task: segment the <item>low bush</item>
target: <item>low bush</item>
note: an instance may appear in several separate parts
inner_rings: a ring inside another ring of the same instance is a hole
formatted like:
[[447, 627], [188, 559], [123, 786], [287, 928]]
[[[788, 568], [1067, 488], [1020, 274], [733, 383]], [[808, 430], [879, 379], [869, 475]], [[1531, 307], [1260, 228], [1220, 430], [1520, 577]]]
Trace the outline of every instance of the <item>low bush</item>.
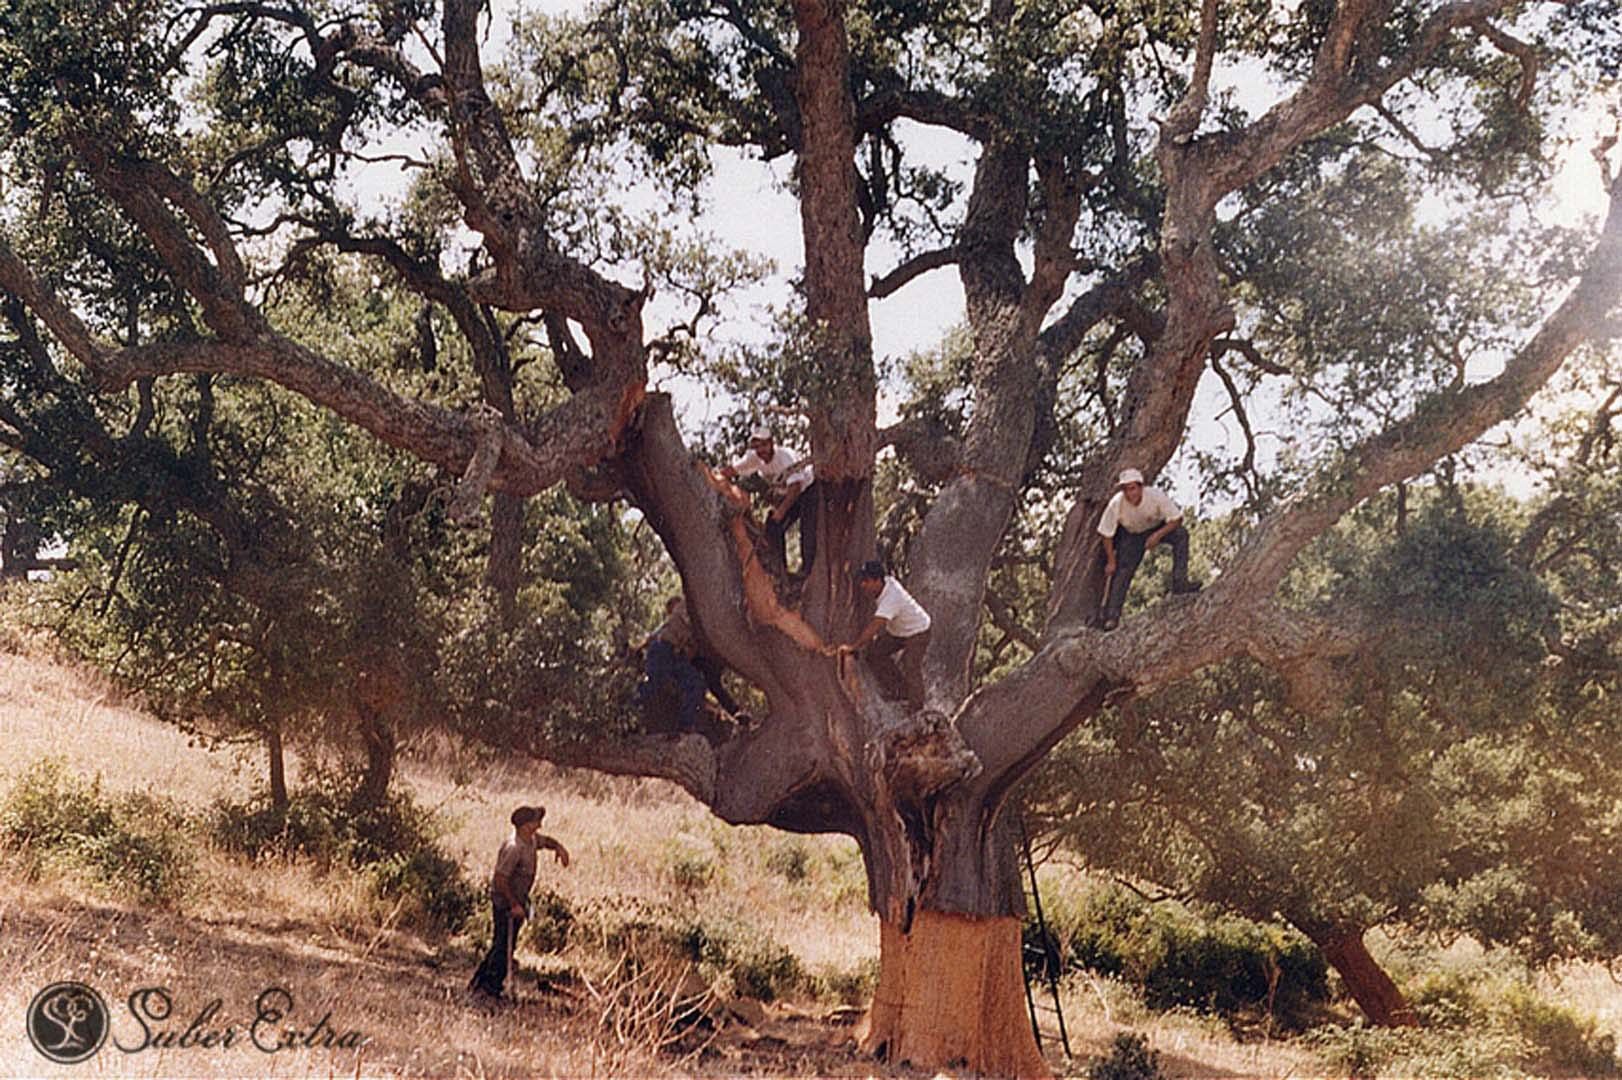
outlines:
[[367, 875], [380, 899], [405, 901], [402, 923], [455, 933], [465, 927], [478, 902], [479, 891], [468, 881], [458, 862], [439, 845], [440, 828], [431, 815], [404, 793], [392, 793], [382, 806], [355, 809], [341, 777], [319, 776], [311, 786], [292, 793], [285, 807], [274, 807], [263, 793], [245, 802], [217, 802], [211, 812], [210, 834], [217, 846], [250, 858], [308, 858], [326, 867], [341, 860]]
[[559, 953], [567, 947], [573, 934], [577, 918], [571, 906], [565, 899], [552, 890], [546, 890], [532, 898], [533, 917], [525, 931], [529, 944], [537, 951], [543, 953]]
[[622, 954], [633, 966], [661, 961], [670, 953], [693, 965], [710, 983], [729, 982], [736, 994], [768, 1002], [813, 985], [798, 957], [759, 929], [741, 921], [687, 916], [667, 908], [637, 905], [629, 910], [609, 909], [589, 911], [581, 921], [590, 924], [608, 954]]
[[671, 878], [676, 887], [687, 892], [697, 892], [709, 886], [716, 876], [716, 866], [713, 860], [704, 855], [692, 853], [683, 853], [673, 858], [670, 865]]
[[1618, 1075], [1615, 1036], [1602, 1030], [1598, 1020], [1570, 1006], [1548, 1001], [1527, 980], [1524, 972], [1512, 973], [1485, 964], [1467, 971], [1429, 972], [1414, 979], [1408, 986], [1409, 998], [1423, 1024], [1430, 1029], [1454, 1030], [1468, 1036], [1488, 1032], [1519, 1047], [1519, 1056], [1539, 1067], [1589, 1077]]
[[1165, 1075], [1160, 1066], [1158, 1052], [1150, 1048], [1147, 1037], [1139, 1033], [1123, 1032], [1116, 1035], [1109, 1055], [1094, 1061], [1087, 1069], [1088, 1080], [1164, 1080]]
[[1613, 1076], [1617, 1074], [1616, 1041], [1612, 1034], [1600, 1030], [1599, 1021], [1574, 1008], [1546, 1000], [1524, 983], [1507, 987], [1496, 1000], [1493, 1011], [1506, 1031], [1531, 1045], [1539, 1062], [1586, 1077]]
[[142, 792], [110, 797], [102, 791], [99, 779], [88, 781], [70, 772], [60, 758], [37, 761], [17, 779], [0, 809], [0, 834], [38, 867], [55, 860], [86, 867], [102, 883], [129, 890], [145, 901], [173, 900], [183, 892], [194, 868], [190, 847], [195, 829], [184, 810], [168, 800]]
[[1381, 1076], [1433, 1078], [1443, 1080], [1517, 1080], [1525, 1074], [1515, 1064], [1525, 1059], [1530, 1048], [1523, 1040], [1495, 1029], [1459, 1030], [1429, 1030], [1417, 1028], [1371, 1028], [1360, 1025], [1325, 1025], [1310, 1032], [1306, 1040], [1338, 1074], [1352, 1080], [1372, 1080]]
[[766, 859], [767, 868], [791, 884], [804, 884], [810, 876], [812, 865], [812, 852], [806, 844], [798, 840], [789, 840], [780, 843], [771, 850]]
[[690, 959], [730, 979], [738, 995], [769, 1002], [806, 985], [806, 973], [798, 957], [757, 928], [733, 921], [700, 920], [687, 923], [677, 930], [678, 941]]
[[859, 1006], [870, 1000], [878, 983], [879, 971], [879, 962], [877, 958], [870, 958], [860, 962], [853, 968], [826, 967], [809, 976], [806, 985], [815, 997], [822, 1000], [834, 1001], [846, 1006]]
[[1244, 1010], [1267, 1009], [1286, 1025], [1301, 1026], [1308, 1020], [1314, 1006], [1328, 997], [1327, 966], [1318, 950], [1302, 936], [1286, 928], [1228, 916], [1205, 920], [1172, 905], [1152, 904], [1116, 886], [1100, 886], [1066, 902], [1047, 903], [1053, 948], [1043, 951], [1037, 929], [1027, 923], [1027, 960], [1039, 964], [1057, 954], [1063, 970], [1083, 968], [1122, 979], [1140, 988], [1146, 1005], [1159, 1011], [1180, 1006], [1231, 1016]]

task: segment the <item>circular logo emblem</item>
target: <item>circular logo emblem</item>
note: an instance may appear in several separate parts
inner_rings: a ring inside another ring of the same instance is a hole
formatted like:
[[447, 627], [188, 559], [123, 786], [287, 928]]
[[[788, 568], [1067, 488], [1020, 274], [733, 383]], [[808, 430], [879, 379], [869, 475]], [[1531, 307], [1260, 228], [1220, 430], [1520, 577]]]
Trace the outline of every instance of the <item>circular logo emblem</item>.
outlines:
[[27, 1013], [28, 1036], [34, 1047], [45, 1057], [57, 1063], [72, 1064], [86, 1060], [96, 1054], [105, 1040], [109, 1026], [109, 1010], [100, 995], [90, 986], [76, 982], [58, 982], [44, 988], [33, 998]]

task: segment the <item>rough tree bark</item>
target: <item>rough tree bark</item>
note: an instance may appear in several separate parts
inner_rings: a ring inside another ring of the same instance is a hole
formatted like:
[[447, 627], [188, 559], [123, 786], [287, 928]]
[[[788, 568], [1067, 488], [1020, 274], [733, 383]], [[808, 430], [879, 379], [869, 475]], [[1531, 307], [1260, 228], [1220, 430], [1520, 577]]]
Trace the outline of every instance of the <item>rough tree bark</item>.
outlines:
[[1339, 973], [1346, 988], [1370, 1022], [1377, 1026], [1416, 1026], [1419, 1020], [1395, 983], [1367, 951], [1362, 927], [1315, 927], [1306, 934], [1319, 949], [1328, 963]]

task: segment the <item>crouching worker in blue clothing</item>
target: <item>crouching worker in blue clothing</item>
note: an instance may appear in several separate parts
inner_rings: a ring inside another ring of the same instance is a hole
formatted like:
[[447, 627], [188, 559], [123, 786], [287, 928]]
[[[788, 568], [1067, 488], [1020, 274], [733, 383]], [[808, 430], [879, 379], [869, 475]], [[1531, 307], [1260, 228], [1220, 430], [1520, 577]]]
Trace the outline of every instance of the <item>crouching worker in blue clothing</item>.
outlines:
[[1178, 594], [1199, 592], [1201, 584], [1188, 578], [1189, 536], [1183, 525], [1183, 512], [1166, 494], [1156, 487], [1145, 485], [1142, 474], [1137, 469], [1126, 469], [1120, 475], [1118, 489], [1104, 509], [1097, 531], [1103, 539], [1105, 559], [1105, 596], [1101, 612], [1101, 628], [1107, 631], [1117, 628], [1129, 586], [1145, 554], [1163, 542], [1171, 547], [1173, 558], [1171, 591]]
[[644, 678], [636, 689], [636, 701], [646, 715], [656, 721], [664, 710], [674, 709], [677, 730], [709, 734], [709, 725], [704, 723], [704, 695], [708, 689], [726, 714], [737, 716], [740, 708], [721, 681], [721, 663], [701, 650], [684, 598], [674, 595], [666, 604], [667, 617], [644, 642]]

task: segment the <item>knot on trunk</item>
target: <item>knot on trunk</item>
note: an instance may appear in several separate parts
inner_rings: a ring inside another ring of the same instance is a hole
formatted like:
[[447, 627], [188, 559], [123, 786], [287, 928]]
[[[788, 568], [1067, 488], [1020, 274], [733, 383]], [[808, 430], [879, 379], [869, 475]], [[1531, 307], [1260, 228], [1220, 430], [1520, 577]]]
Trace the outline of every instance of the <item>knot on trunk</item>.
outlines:
[[927, 709], [909, 716], [880, 733], [872, 746], [886, 782], [898, 801], [916, 803], [956, 783], [971, 779], [981, 773], [981, 763], [948, 717], [940, 711]]

